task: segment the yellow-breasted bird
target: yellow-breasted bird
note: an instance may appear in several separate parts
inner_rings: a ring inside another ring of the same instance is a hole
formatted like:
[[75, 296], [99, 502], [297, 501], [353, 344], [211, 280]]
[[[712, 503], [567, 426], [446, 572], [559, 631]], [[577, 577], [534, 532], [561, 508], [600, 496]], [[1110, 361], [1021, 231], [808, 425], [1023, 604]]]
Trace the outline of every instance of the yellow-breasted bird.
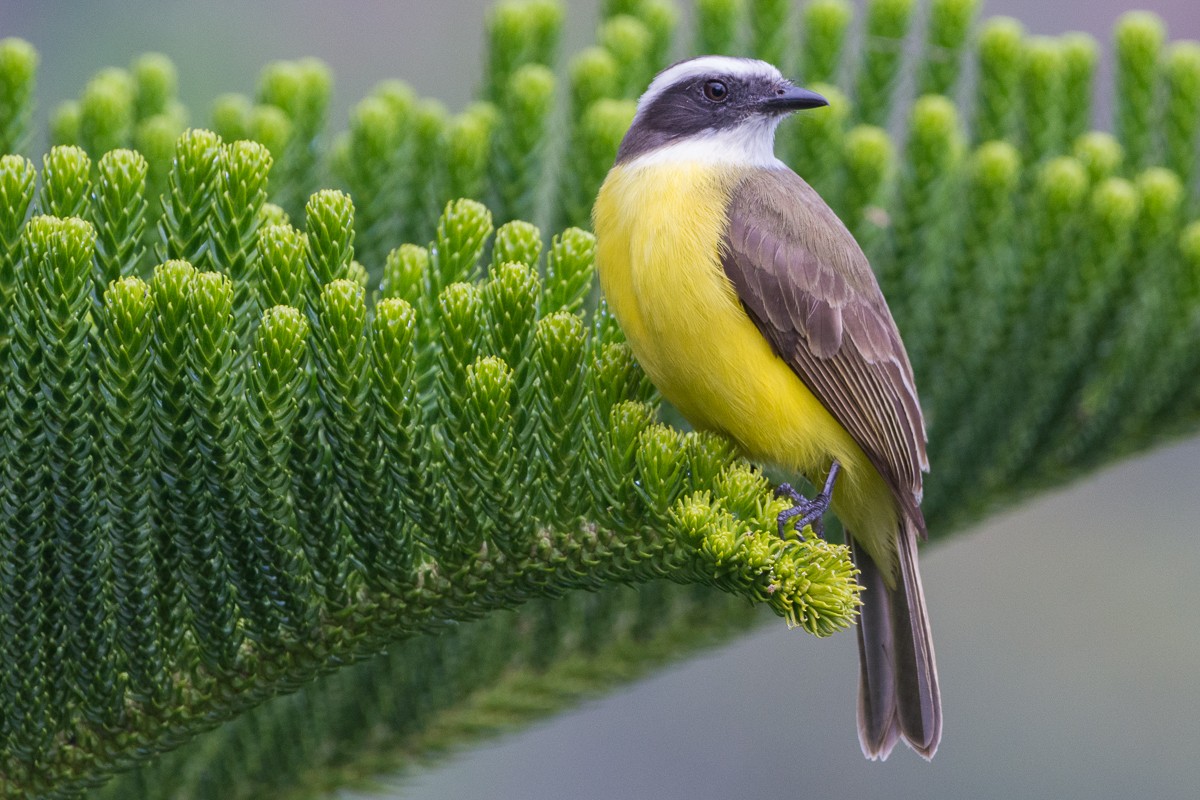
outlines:
[[830, 504], [844, 525], [865, 594], [858, 629], [861, 668], [858, 713], [859, 740], [867, 758], [886, 758], [899, 738], [930, 759], [940, 741], [942, 718], [936, 666], [917, 561], [917, 539], [926, 536], [921, 503], [923, 473], [928, 470], [924, 425], [909, 361], [894, 321], [866, 258], [850, 232], [812, 188], [774, 156], [775, 127], [790, 112], [828, 105], [824, 97], [793, 85], [771, 64], [751, 59], [705, 56], [677, 63], [657, 75], [643, 96], [596, 202], [597, 265], [602, 289], [638, 360], [659, 391], [696, 427], [726, 433], [751, 458], [798, 472], [825, 489], [809, 501], [783, 485], [795, 505], [779, 516], [779, 527], [817, 523]]

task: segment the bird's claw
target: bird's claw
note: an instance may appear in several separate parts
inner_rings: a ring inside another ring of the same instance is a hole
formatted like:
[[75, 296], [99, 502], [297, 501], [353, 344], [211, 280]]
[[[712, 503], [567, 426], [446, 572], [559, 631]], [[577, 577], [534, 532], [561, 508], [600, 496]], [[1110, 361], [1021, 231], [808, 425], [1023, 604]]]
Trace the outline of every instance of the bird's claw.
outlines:
[[788, 483], [781, 483], [775, 489], [773, 493], [775, 498], [787, 497], [794, 503], [799, 504], [807, 501], [804, 497]]
[[823, 524], [822, 518], [829, 505], [829, 498], [821, 494], [811, 500], [797, 494], [793, 499], [795, 505], [781, 512], [777, 518], [778, 530], [780, 538], [787, 538], [786, 530], [790, 523], [803, 542], [804, 537], [801, 532], [805, 526], [811, 526], [813, 533], [819, 538], [824, 539]]
[[823, 517], [830, 505], [834, 486], [841, 466], [835, 460], [832, 464], [823, 489], [817, 496], [810, 500], [797, 492], [790, 484], [784, 483], [779, 485], [774, 492], [775, 497], [787, 497], [793, 502], [793, 506], [781, 512], [777, 518], [778, 531], [780, 538], [786, 538], [786, 528], [791, 525], [803, 541], [802, 529], [810, 525], [813, 532], [820, 539], [824, 540]]

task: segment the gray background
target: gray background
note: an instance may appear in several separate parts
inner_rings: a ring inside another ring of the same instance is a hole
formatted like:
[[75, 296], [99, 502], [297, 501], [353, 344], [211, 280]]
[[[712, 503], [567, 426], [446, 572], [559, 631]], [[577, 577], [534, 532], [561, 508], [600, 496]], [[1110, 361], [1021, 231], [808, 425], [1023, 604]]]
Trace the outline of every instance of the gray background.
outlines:
[[[771, 624], [726, 647], [515, 735], [452, 757], [371, 797], [656, 798], [814, 796], [960, 798], [1192, 798], [1200, 794], [1200, 591], [1197, 587], [1200, 441], [1194, 439], [1113, 468], [1075, 487], [1050, 494], [924, 551], [922, 563], [938, 654], [946, 713], [943, 747], [931, 765], [901, 748], [886, 765], [862, 760], [853, 729], [857, 662], [853, 634], [822, 642]], [[91, 73], [104, 65], [124, 65], [146, 49], [164, 51], [180, 65], [182, 95], [203, 125], [210, 99], [222, 91], [252, 91], [260, 67], [271, 59], [316, 55], [336, 70], [335, 121], [379, 79], [399, 76], [457, 110], [479, 82], [484, 0], [441, 2], [330, 1], [208, 2], [120, 0], [0, 2], [0, 36], [19, 35], [32, 41], [43, 54], [40, 93], [44, 110], [77, 93]], [[1172, 38], [1200, 38], [1200, 8], [1194, 0], [1081, 1], [990, 0], [984, 13], [1016, 15], [1033, 34], [1086, 30], [1106, 44], [1115, 17], [1130, 7], [1153, 8], [1167, 20]], [[574, 2], [565, 43], [568, 53], [590, 41], [597, 1]]]

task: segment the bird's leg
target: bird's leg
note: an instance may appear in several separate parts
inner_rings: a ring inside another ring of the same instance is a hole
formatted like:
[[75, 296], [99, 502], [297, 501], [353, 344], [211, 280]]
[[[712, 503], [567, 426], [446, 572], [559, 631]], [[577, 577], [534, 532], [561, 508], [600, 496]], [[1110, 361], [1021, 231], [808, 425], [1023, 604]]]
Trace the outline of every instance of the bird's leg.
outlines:
[[820, 538], [824, 539], [822, 519], [830, 504], [833, 490], [841, 466], [835, 459], [831, 465], [826, 481], [822, 490], [816, 497], [810, 500], [799, 494], [790, 484], [782, 483], [775, 490], [775, 497], [788, 497], [794, 505], [779, 514], [777, 520], [780, 538], [785, 538], [785, 531], [790, 522], [798, 533], [807, 525], [812, 525], [813, 532]]

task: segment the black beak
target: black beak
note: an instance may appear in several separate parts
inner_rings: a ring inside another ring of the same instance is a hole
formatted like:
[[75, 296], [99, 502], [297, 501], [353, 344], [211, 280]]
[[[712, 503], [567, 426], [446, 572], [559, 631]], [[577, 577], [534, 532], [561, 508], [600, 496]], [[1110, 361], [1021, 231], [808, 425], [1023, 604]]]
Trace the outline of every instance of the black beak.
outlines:
[[773, 113], [787, 113], [795, 111], [817, 108], [829, 105], [827, 99], [818, 93], [802, 88], [788, 85], [789, 86], [778, 89], [774, 95], [767, 98], [761, 103], [763, 110]]

